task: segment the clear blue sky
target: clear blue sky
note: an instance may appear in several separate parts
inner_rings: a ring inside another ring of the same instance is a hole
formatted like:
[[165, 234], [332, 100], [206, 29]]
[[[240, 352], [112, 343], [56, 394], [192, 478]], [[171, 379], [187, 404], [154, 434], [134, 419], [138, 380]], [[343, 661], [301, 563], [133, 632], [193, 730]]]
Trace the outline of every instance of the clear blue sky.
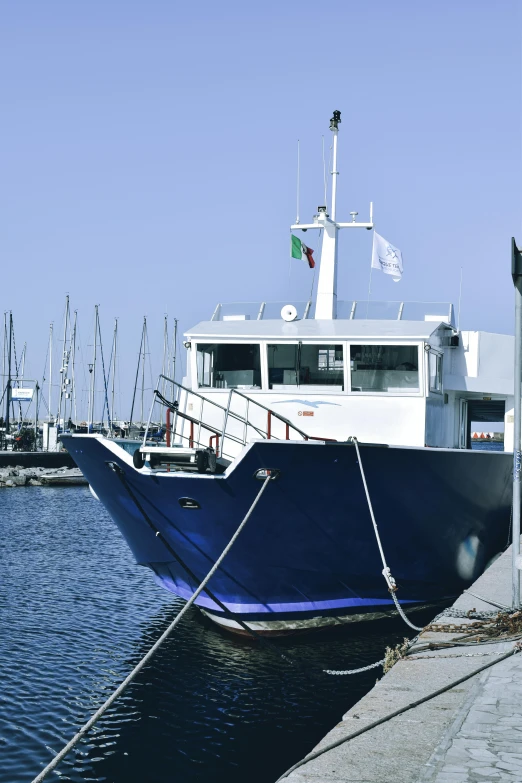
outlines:
[[[27, 373], [42, 375], [49, 322], [60, 332], [65, 292], [78, 312], [84, 353], [90, 350], [94, 303], [99, 303], [107, 354], [113, 317], [120, 317], [122, 389], [132, 386], [143, 314], [148, 316], [154, 375], [160, 366], [163, 313], [178, 317], [183, 329], [209, 317], [217, 301], [307, 299], [312, 275], [305, 263], [293, 262], [289, 279], [288, 229], [295, 216], [296, 139], [301, 139], [302, 179], [301, 218], [309, 218], [322, 200], [321, 135], [329, 145], [328, 121], [334, 108], [342, 110], [340, 141], [339, 218], [356, 209], [364, 218], [373, 199], [377, 231], [403, 250], [405, 272], [400, 284], [376, 272], [372, 299], [458, 301], [460, 266], [464, 274], [461, 327], [513, 333], [512, 294], [509, 272], [509, 242], [514, 233], [522, 245], [521, 194], [521, 9], [517, 0], [355, 1], [244, 2], [102, 1], [11, 0], [3, 4], [0, 31], [1, 103], [0, 194], [1, 308], [14, 311], [18, 351], [28, 341]], [[343, 232], [340, 249], [339, 298], [366, 298], [372, 234]]]

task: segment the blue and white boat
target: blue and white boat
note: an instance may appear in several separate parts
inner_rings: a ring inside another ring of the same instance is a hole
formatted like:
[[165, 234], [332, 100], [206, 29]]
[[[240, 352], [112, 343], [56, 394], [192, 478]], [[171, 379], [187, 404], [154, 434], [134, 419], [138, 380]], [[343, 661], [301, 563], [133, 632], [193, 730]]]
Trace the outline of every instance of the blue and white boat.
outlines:
[[148, 566], [161, 586], [187, 599], [215, 562], [251, 506], [268, 471], [272, 477], [244, 529], [209, 585], [212, 594], [201, 593], [196, 605], [221, 626], [238, 632], [283, 633], [379, 616], [395, 609], [382, 568], [353, 437], [357, 440], [384, 552], [398, 587], [398, 597], [407, 610], [456, 595], [475, 580], [490, 558], [506, 546], [510, 521], [512, 453], [471, 450], [471, 421], [504, 421], [508, 449], [513, 439], [513, 336], [458, 330], [449, 303], [337, 302], [337, 242], [341, 228], [373, 230], [373, 222], [339, 222], [336, 217], [337, 140], [339, 113], [330, 121], [333, 135], [332, 205], [320, 207], [311, 224], [294, 223], [292, 232], [321, 230], [322, 246], [316, 301], [297, 303], [218, 304], [211, 317], [186, 332], [187, 376], [181, 384], [160, 376], [150, 420], [161, 405], [166, 426], [165, 440], [151, 444], [147, 434], [133, 455], [119, 441], [99, 435], [62, 435], [63, 441], [128, 543], [138, 564]]

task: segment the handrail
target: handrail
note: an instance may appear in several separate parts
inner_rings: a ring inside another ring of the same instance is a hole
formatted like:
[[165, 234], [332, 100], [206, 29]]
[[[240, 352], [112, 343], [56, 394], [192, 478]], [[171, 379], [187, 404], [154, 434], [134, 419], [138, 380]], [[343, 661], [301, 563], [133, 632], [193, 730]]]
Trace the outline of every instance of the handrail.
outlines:
[[[292, 430], [304, 440], [335, 441], [334, 439], [309, 435], [294, 424], [287, 418], [258, 401], [235, 389], [229, 389], [227, 406], [225, 406], [191, 389], [160, 373], [153, 398], [148, 421], [144, 434], [143, 444], [145, 448], [155, 403], [158, 401], [167, 407], [166, 424], [167, 428], [166, 439], [167, 446], [171, 445], [171, 439], [178, 437], [182, 440], [188, 440], [190, 449], [196, 445], [204, 448], [202, 441], [202, 430], [210, 433], [209, 448], [216, 441], [216, 455], [220, 450], [220, 457], [225, 455], [225, 443], [227, 439], [243, 447], [248, 441], [248, 433], [253, 431], [264, 439], [281, 439], [273, 435], [273, 419], [281, 422], [285, 428], [285, 439], [290, 440]], [[200, 400], [199, 414], [192, 416], [179, 408], [182, 393], [186, 393], [185, 404], [189, 400], [189, 395]], [[267, 412], [266, 430], [250, 421], [251, 405]], [[222, 425], [205, 423], [203, 413], [205, 404], [209, 405], [222, 416]], [[169, 403], [158, 390], [162, 380], [172, 385], [174, 399]], [[235, 396], [244, 399], [246, 403], [246, 410], [244, 415], [231, 410]], [[242, 436], [230, 432], [228, 428], [231, 419], [241, 425]], [[190, 424], [189, 435], [184, 434], [184, 428], [177, 432], [178, 417]], [[171, 422], [171, 412], [175, 414]], [[197, 426], [197, 438], [194, 431]]]

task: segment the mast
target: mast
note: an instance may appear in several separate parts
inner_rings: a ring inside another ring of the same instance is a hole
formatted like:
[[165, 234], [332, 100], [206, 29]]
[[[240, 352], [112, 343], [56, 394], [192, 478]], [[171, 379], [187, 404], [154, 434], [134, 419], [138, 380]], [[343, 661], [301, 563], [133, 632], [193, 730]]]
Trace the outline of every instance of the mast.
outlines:
[[[164, 334], [163, 351], [162, 372], [163, 376], [167, 375], [168, 369], [167, 365], [169, 364], [168, 359], [168, 317], [166, 314], [164, 317]], [[162, 380], [162, 393], [165, 397], [165, 377], [163, 377]]]
[[75, 375], [76, 338], [77, 324], [77, 309], [74, 312], [74, 319], [72, 336], [71, 341], [71, 352], [72, 356], [71, 365], [71, 375], [72, 387], [71, 391], [72, 395], [72, 402], [74, 417], [74, 422], [77, 426], [77, 402], [76, 398]]
[[147, 337], [147, 329], [146, 318], [145, 316], [143, 329], [144, 333], [143, 345], [142, 366], [142, 373], [141, 396], [141, 405], [140, 424], [143, 424], [144, 418], [144, 394], [145, 372], [145, 357]]
[[[69, 295], [66, 295], [64, 322], [62, 361], [62, 365], [60, 369], [60, 391], [58, 407], [57, 423], [58, 429], [60, 426], [60, 421], [62, 410], [62, 402], [64, 399], [64, 394], [66, 390], [66, 386], [68, 366], [67, 343], [67, 333], [69, 317]], [[64, 401], [64, 409], [63, 413], [64, 425], [63, 429], [65, 429], [66, 404]]]
[[92, 432], [94, 413], [94, 401], [95, 389], [96, 369], [97, 347], [98, 321], [98, 305], [95, 305], [95, 316], [94, 337], [93, 358], [93, 362], [89, 366], [89, 371], [91, 375], [91, 383], [89, 403], [88, 432]]
[[50, 324], [49, 349], [49, 370], [48, 393], [48, 411], [49, 421], [51, 424], [52, 418], [52, 358], [53, 329], [53, 323]]
[[8, 363], [7, 361], [8, 378], [6, 388], [6, 401], [5, 424], [5, 431], [6, 439], [9, 432], [9, 424], [11, 393], [11, 370], [12, 348], [12, 331], [13, 327], [12, 318], [12, 313], [10, 310], [9, 317], [8, 353]]
[[305, 224], [297, 223], [291, 226], [291, 230], [304, 230], [315, 229], [322, 230], [322, 244], [320, 265], [316, 299], [315, 319], [335, 319], [337, 315], [337, 248], [338, 230], [342, 228], [365, 228], [369, 230], [373, 228], [372, 215], [369, 223], [355, 223], [356, 212], [352, 213], [352, 221], [348, 223], [336, 222], [337, 194], [337, 179], [339, 173], [337, 169], [337, 148], [339, 123], [341, 122], [341, 111], [335, 110], [330, 121], [330, 130], [333, 132], [332, 183], [331, 213], [328, 215], [326, 204], [318, 207], [318, 213], [313, 218], [313, 223]]
[[177, 345], [177, 337], [178, 323], [178, 319], [175, 318], [174, 321], [173, 345], [172, 366], [172, 380], [176, 380], [176, 367]]
[[144, 324], [142, 330], [140, 346], [134, 387], [131, 409], [129, 425], [129, 435], [130, 433], [130, 429], [132, 425], [133, 415], [136, 395], [138, 379], [139, 377], [140, 364], [142, 353], [144, 335], [145, 329], [146, 319], [144, 316]]
[[6, 375], [7, 346], [7, 312], [4, 312], [4, 324], [3, 347], [3, 356], [2, 379], [2, 383], [5, 381]]
[[114, 410], [115, 388], [116, 361], [117, 345], [117, 340], [118, 320], [119, 319], [115, 318], [114, 332], [113, 337], [113, 346], [112, 353], [113, 357], [112, 368], [112, 378], [111, 401], [111, 407], [112, 415], [111, 419], [112, 427], [110, 428], [114, 429], [114, 419], [115, 415]]

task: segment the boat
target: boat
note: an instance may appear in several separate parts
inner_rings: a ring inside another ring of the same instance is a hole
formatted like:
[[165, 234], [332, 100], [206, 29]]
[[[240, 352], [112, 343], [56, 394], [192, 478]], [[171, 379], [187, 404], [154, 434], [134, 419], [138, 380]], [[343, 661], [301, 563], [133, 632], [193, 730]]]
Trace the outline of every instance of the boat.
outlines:
[[188, 600], [250, 511], [247, 524], [195, 605], [222, 628], [239, 633], [284, 634], [388, 615], [395, 610], [395, 597], [407, 612], [430, 603], [452, 599], [477, 578], [491, 558], [506, 546], [510, 526], [512, 452], [471, 450], [471, 422], [504, 421], [506, 450], [513, 441], [513, 336], [460, 330], [451, 304], [337, 300], [337, 251], [339, 230], [375, 230], [371, 206], [368, 222], [336, 219], [337, 146], [340, 112], [335, 111], [330, 123], [333, 139], [331, 206], [321, 205], [310, 223], [294, 222], [291, 233], [320, 231], [322, 246], [316, 297], [308, 302], [218, 304], [211, 315], [186, 332], [187, 374], [181, 383], [160, 374], [148, 422], [161, 407], [165, 433], [161, 441], [151, 441], [148, 427], [136, 448], [100, 434], [64, 434], [61, 439], [126, 540], [138, 564], [149, 567], [159, 585]]

